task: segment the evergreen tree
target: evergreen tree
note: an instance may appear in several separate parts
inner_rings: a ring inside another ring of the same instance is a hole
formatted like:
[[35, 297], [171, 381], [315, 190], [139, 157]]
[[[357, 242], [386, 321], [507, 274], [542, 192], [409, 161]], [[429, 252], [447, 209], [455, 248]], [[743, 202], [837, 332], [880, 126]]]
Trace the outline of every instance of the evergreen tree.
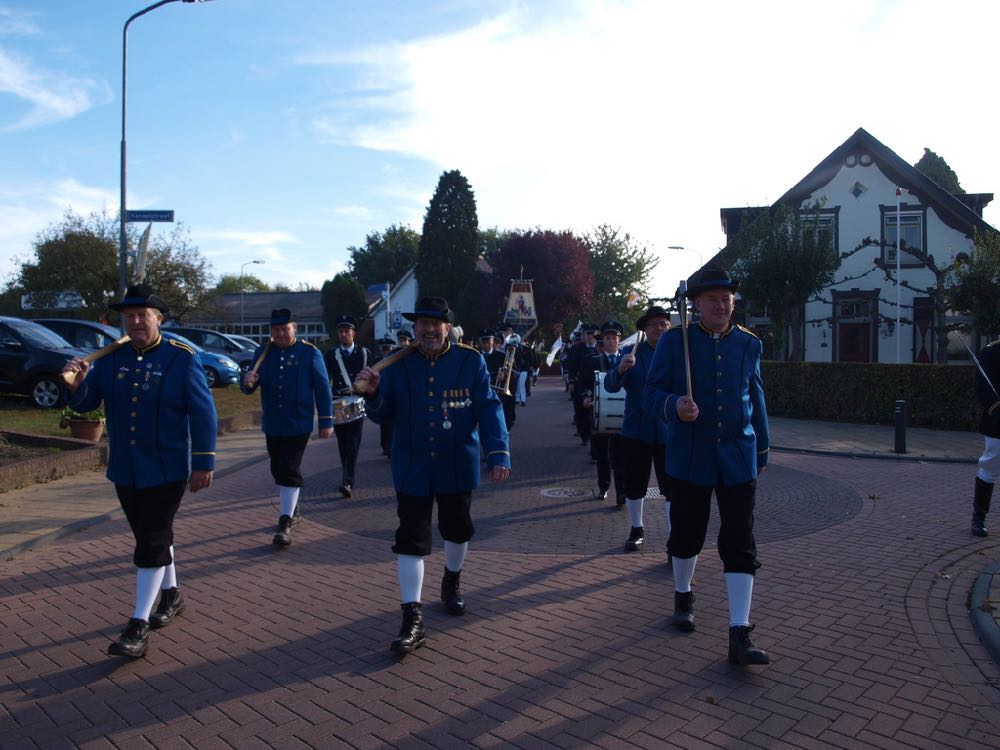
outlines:
[[925, 147], [924, 154], [914, 166], [920, 172], [951, 194], [961, 194], [965, 192], [960, 185], [957, 175], [942, 157]]
[[478, 221], [474, 194], [466, 178], [457, 169], [442, 174], [425, 216], [420, 242], [416, 276], [420, 295], [442, 296], [448, 300], [460, 324], [467, 318], [472, 319], [479, 283], [476, 272], [476, 263], [479, 253]]
[[323, 311], [323, 319], [327, 329], [333, 336], [336, 331], [336, 319], [342, 315], [352, 315], [360, 321], [367, 314], [368, 308], [365, 288], [355, 279], [347, 273], [339, 273], [332, 279], [324, 283], [320, 291], [320, 298]]
[[1000, 334], [1000, 255], [1000, 233], [992, 232], [981, 234], [977, 232], [974, 238], [974, 248], [971, 257], [961, 254], [955, 259], [961, 261], [954, 273], [954, 285], [947, 291], [947, 298], [952, 309], [972, 316], [972, 325], [979, 333], [989, 335]]

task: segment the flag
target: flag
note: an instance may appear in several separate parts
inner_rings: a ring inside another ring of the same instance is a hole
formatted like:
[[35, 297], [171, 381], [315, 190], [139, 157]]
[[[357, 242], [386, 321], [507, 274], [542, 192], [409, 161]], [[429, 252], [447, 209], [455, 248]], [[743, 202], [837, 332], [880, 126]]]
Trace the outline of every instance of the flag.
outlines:
[[561, 350], [563, 343], [562, 337], [561, 336], [554, 341], [546, 360], [546, 366], [551, 367], [557, 354]]
[[640, 293], [635, 290], [631, 290], [627, 296], [627, 306], [629, 309], [634, 308], [638, 304], [640, 297]]

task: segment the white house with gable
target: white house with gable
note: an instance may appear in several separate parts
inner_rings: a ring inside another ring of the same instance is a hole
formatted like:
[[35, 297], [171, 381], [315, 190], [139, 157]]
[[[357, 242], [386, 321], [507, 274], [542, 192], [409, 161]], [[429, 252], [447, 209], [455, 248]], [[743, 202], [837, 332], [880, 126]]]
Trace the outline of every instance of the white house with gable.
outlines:
[[[881, 244], [863, 249], [844, 260], [831, 285], [805, 306], [804, 353], [805, 361], [897, 362], [897, 335], [900, 362], [935, 362], [934, 315], [933, 299], [923, 290], [935, 287], [934, 274], [906, 248], [923, 249], [933, 256], [939, 267], [947, 266], [959, 252], [971, 252], [974, 231], [995, 231], [982, 218], [982, 209], [992, 201], [993, 193], [950, 194], [861, 128], [854, 133], [777, 202], [798, 207], [807, 216], [815, 215], [811, 208], [819, 203], [820, 221], [830, 228], [836, 253], [850, 252], [869, 237]], [[723, 208], [720, 215], [729, 241], [739, 232], [742, 222], [764, 208]], [[900, 276], [908, 284], [899, 287], [899, 308], [895, 281], [897, 220], [902, 229]], [[886, 279], [885, 266], [889, 267], [893, 277]], [[897, 309], [901, 325], [896, 329]], [[747, 320], [750, 325], [763, 321]]]

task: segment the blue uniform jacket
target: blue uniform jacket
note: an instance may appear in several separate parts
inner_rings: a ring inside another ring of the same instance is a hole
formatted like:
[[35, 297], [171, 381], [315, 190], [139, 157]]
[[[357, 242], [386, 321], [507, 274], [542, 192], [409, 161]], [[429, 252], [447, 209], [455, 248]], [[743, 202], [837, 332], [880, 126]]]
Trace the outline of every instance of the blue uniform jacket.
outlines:
[[214, 470], [217, 418], [214, 401], [207, 384], [205, 373], [193, 351], [179, 342], [161, 338], [151, 348], [141, 351], [128, 344], [95, 362], [84, 381], [69, 400], [69, 407], [80, 412], [95, 410], [103, 401], [109, 438], [109, 459], [106, 475], [113, 483], [141, 489], [189, 479], [192, 470]]
[[760, 367], [762, 344], [752, 332], [733, 325], [725, 334], [714, 334], [698, 324], [689, 328], [693, 398], [699, 409], [699, 416], [693, 423], [683, 422], [677, 418], [676, 401], [687, 392], [684, 361], [682, 331], [678, 328], [666, 332], [659, 341], [647, 374], [643, 402], [646, 410], [663, 416], [668, 425], [666, 470], [669, 475], [701, 486], [734, 485], [752, 481], [767, 462], [769, 445], [768, 423]]
[[643, 395], [647, 373], [655, 352], [654, 347], [646, 339], [633, 350], [637, 363], [622, 376], [617, 367], [608, 372], [604, 381], [605, 390], [611, 393], [618, 393], [623, 387], [626, 392], [625, 410], [621, 434], [626, 437], [640, 440], [648, 443], [661, 444], [666, 442], [667, 424], [661, 413], [643, 409]]
[[390, 419], [394, 424], [391, 460], [395, 489], [405, 494], [424, 496], [471, 491], [478, 486], [480, 478], [480, 434], [486, 454], [488, 470], [498, 465], [510, 468], [509, 440], [499, 399], [491, 387], [484, 358], [477, 350], [461, 345], [448, 344], [445, 352], [432, 359], [418, 351], [382, 371], [378, 392], [366, 400], [366, 413], [376, 424]]
[[[259, 380], [250, 389], [241, 383], [241, 390], [249, 395], [260, 387], [262, 411], [262, 431], [268, 435], [282, 437], [305, 435], [312, 433], [315, 413], [319, 415], [319, 429], [331, 428], [333, 424], [333, 412], [331, 387], [322, 355], [314, 345], [297, 337], [289, 346], [283, 349], [272, 343], [258, 371]], [[252, 361], [256, 363], [263, 353], [266, 345], [257, 348]]]

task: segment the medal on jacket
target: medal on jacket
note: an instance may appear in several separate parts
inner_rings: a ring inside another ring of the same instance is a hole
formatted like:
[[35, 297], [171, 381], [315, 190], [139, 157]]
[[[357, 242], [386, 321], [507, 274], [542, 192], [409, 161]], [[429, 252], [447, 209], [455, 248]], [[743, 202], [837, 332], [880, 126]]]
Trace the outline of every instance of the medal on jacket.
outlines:
[[451, 430], [452, 424], [448, 417], [449, 397], [446, 390], [442, 403], [442, 413], [443, 419], [442, 424], [442, 428], [446, 430]]

